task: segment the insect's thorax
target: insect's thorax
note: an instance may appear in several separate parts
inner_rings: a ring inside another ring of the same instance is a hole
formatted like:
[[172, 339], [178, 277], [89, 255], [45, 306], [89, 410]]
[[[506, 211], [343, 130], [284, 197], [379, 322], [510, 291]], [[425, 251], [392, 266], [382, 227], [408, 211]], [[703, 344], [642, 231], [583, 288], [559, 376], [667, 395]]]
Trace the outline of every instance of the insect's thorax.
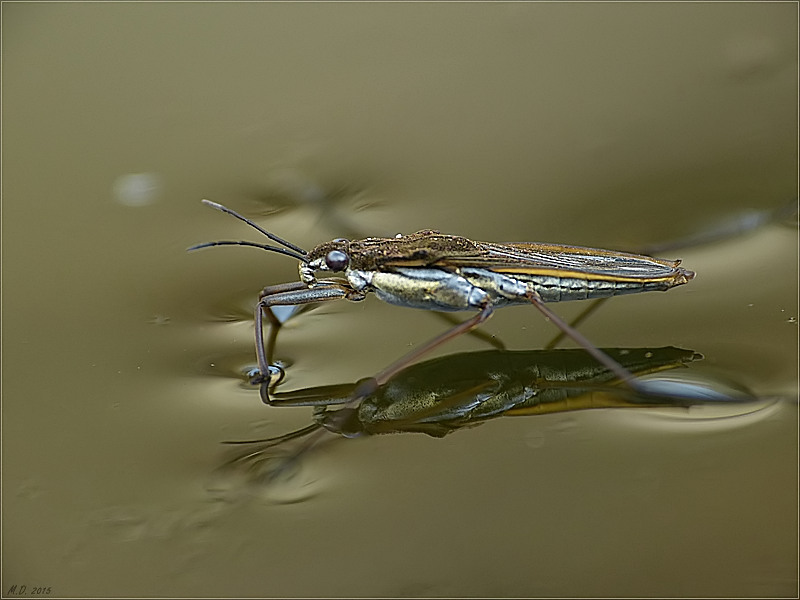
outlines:
[[351, 242], [348, 251], [351, 261], [351, 268], [365, 270], [391, 270], [394, 266], [415, 267], [431, 267], [440, 260], [460, 256], [478, 255], [481, 251], [476, 242], [463, 237], [444, 234], [434, 230], [423, 230], [415, 233], [394, 238], [369, 238]]
[[[390, 238], [368, 238], [352, 241], [339, 239], [321, 244], [309, 253], [306, 262], [300, 264], [300, 279], [310, 287], [317, 283], [315, 272], [319, 270], [344, 275], [354, 290], [366, 293], [373, 292], [386, 301], [395, 304], [440, 310], [466, 310], [476, 305], [476, 299], [472, 290], [473, 286], [448, 270], [435, 267], [437, 262], [448, 257], [477, 255], [481, 252], [475, 242], [463, 237], [446, 235], [434, 230], [423, 230], [412, 234]], [[346, 268], [332, 268], [331, 258], [346, 258]]]
[[474, 286], [457, 274], [434, 268], [412, 268], [401, 267], [388, 271], [376, 271], [353, 269], [348, 270], [347, 275], [348, 282], [354, 289], [364, 292], [373, 292], [379, 299], [392, 304], [414, 308], [449, 311], [470, 310], [480, 306], [485, 300], [487, 296], [486, 292]]

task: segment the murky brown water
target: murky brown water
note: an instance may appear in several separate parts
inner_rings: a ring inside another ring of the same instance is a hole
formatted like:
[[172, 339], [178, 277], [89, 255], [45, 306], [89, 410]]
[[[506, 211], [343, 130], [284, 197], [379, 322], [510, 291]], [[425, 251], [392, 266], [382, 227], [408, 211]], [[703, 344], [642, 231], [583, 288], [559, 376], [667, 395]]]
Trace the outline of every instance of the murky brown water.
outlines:
[[[384, 235], [431, 227], [484, 240], [537, 240], [625, 248], [683, 236], [732, 213], [778, 206], [797, 195], [797, 6], [792, 4], [435, 4], [3, 4], [3, 421], [3, 594], [61, 596], [790, 596], [798, 594], [797, 230], [776, 224], [740, 238], [678, 253], [699, 277], [673, 292], [614, 299], [581, 328], [590, 339], [605, 347], [678, 346], [704, 354], [690, 371], [787, 400], [725, 418], [692, 411], [601, 410], [499, 419], [437, 439], [415, 433], [327, 443], [305, 457], [294, 478], [253, 487], [242, 472], [218, 472], [228, 454], [219, 441], [278, 435], [311, 422], [311, 408], [266, 408], [238, 374], [253, 363], [250, 309], [261, 286], [297, 278], [292, 259], [228, 247], [187, 254], [186, 246], [211, 239], [258, 239], [246, 226], [200, 205], [204, 197], [228, 204], [303, 247], [356, 231]], [[445, 326], [430, 315], [370, 301], [331, 304], [292, 320], [280, 336], [278, 354], [292, 363], [285, 389], [351, 381], [370, 375]], [[541, 347], [554, 333], [532, 308], [501, 310], [484, 328], [516, 351]], [[478, 339], [459, 339], [441, 353], [485, 349]], [[576, 304], [555, 307], [568, 318], [583, 308]], [[323, 205], [316, 201], [339, 190], [339, 202]]]

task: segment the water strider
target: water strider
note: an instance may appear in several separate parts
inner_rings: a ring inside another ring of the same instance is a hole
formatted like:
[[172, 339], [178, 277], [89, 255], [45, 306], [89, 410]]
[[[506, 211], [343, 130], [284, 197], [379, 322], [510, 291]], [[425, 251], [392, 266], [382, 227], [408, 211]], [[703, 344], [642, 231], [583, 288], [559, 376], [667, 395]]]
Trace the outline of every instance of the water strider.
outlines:
[[[343, 299], [360, 302], [370, 293], [389, 303], [401, 306], [441, 311], [477, 311], [475, 316], [453, 327], [394, 362], [372, 378], [365, 379], [353, 392], [352, 404], [371, 394], [398, 372], [441, 344], [473, 329], [488, 319], [496, 308], [518, 304], [531, 304], [600, 363], [631, 387], [637, 386], [630, 372], [551, 311], [544, 303], [572, 300], [594, 299], [650, 291], [664, 291], [691, 281], [695, 273], [679, 266], [681, 261], [663, 260], [643, 255], [574, 246], [538, 243], [503, 243], [481, 242], [432, 230], [425, 230], [393, 238], [335, 239], [307, 251], [277, 236], [236, 212], [215, 202], [203, 199], [204, 204], [240, 219], [279, 245], [239, 241], [215, 241], [192, 246], [189, 250], [225, 245], [251, 246], [286, 255], [299, 261], [300, 281], [267, 286], [261, 292], [255, 310], [256, 351], [261, 383], [269, 379], [270, 369], [263, 333], [263, 315], [267, 316], [276, 328], [279, 324], [271, 310], [275, 306], [298, 305]], [[267, 401], [267, 385], [262, 385], [262, 398]], [[319, 279], [317, 272], [335, 277]]]

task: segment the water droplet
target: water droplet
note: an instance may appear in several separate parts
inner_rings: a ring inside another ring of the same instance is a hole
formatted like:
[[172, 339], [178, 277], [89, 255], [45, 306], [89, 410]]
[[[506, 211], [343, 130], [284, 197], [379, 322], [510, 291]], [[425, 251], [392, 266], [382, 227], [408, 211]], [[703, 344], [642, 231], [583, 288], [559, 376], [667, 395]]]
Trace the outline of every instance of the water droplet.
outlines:
[[160, 194], [162, 189], [162, 184], [159, 176], [152, 173], [136, 173], [123, 175], [117, 178], [113, 184], [113, 193], [116, 201], [124, 206], [137, 207], [145, 206], [155, 202]]

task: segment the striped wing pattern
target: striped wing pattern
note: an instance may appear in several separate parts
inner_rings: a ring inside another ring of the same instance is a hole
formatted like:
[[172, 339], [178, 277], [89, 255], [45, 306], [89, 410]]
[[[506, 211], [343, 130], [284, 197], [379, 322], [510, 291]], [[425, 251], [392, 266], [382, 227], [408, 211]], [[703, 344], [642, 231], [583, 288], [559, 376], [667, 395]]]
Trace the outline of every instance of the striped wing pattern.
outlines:
[[476, 242], [482, 252], [472, 256], [454, 256], [441, 259], [441, 266], [484, 268], [503, 273], [518, 273], [541, 274], [580, 278], [593, 277], [621, 280], [650, 280], [671, 279], [681, 275], [691, 278], [690, 272], [678, 267], [681, 261], [670, 261], [646, 256], [606, 250], [574, 246], [536, 243], [516, 243], [500, 244], [484, 242]]

